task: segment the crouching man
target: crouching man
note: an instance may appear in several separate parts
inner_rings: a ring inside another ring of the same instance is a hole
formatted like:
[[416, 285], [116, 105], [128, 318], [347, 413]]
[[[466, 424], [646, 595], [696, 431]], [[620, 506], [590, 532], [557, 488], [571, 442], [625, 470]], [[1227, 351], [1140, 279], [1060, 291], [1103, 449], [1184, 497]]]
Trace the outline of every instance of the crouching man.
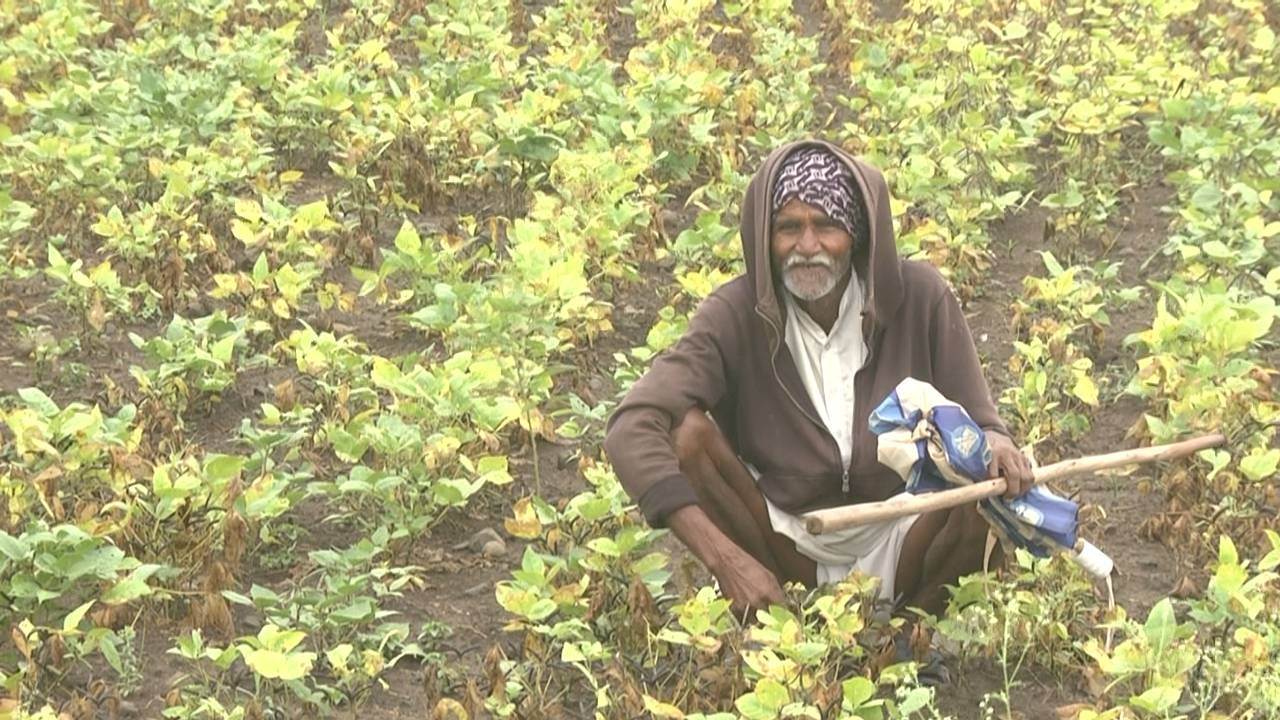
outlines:
[[930, 265], [897, 257], [886, 182], [878, 170], [827, 142], [812, 140], [785, 144], [768, 155], [746, 189], [740, 224], [746, 272], [718, 288], [699, 306], [680, 342], [657, 358], [610, 418], [605, 448], [622, 483], [652, 527], [668, 527], [703, 562], [740, 613], [784, 600], [781, 583], [797, 580], [807, 586], [840, 580], [854, 569], [879, 576], [881, 599], [938, 614], [946, 607], [945, 585], [981, 568], [987, 527], [973, 505], [815, 536], [807, 532], [799, 515], [814, 509], [887, 499], [905, 490], [899, 475], [877, 461], [876, 439], [867, 426], [868, 413], [907, 376], [927, 382], [965, 409], [986, 433], [993, 455], [989, 472], [1009, 480], [1010, 498], [1023, 494], [1033, 482], [1030, 465], [1011, 440], [996, 411], [965, 318], [945, 279]]

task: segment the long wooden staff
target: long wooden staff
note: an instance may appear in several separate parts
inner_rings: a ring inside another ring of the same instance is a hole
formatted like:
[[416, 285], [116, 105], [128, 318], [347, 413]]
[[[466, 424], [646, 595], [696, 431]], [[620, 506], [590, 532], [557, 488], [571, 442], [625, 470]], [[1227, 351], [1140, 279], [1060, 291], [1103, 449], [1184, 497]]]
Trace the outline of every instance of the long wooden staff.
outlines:
[[[890, 500], [829, 508], [804, 514], [806, 529], [813, 534], [821, 534], [853, 526], [954, 507], [1002, 495], [1008, 490], [1006, 480], [1001, 477], [951, 489]], [[1207, 448], [1217, 447], [1226, 442], [1223, 434], [1211, 434], [1169, 444], [1128, 450], [1067, 460], [1034, 469], [1033, 476], [1036, 484], [1074, 475], [1117, 467], [1182, 457]]]

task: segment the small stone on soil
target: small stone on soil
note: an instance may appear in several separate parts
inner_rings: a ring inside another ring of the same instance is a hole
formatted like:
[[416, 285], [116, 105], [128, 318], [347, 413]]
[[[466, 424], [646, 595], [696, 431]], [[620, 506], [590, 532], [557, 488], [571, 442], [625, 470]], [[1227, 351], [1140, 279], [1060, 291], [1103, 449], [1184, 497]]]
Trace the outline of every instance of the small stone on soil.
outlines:
[[495, 541], [503, 546], [502, 552], [505, 553], [505, 542], [495, 529], [489, 528], [485, 528], [473, 534], [470, 538], [463, 542], [454, 545], [453, 549], [457, 550], [466, 548], [478, 553], [483, 553], [487, 545]]

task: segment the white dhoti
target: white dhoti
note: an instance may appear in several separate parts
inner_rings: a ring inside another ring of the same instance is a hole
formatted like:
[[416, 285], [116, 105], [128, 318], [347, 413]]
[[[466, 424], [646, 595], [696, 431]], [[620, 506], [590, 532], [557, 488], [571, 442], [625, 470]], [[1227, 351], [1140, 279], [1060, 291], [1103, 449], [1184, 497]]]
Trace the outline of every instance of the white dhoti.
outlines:
[[[881, 522], [856, 526], [818, 535], [807, 532], [803, 518], [790, 514], [778, 507], [765, 496], [772, 530], [793, 540], [799, 553], [815, 561], [818, 584], [841, 581], [855, 570], [880, 578], [879, 597], [883, 600], [895, 601], [895, 579], [898, 562], [907, 533], [920, 515], [912, 515]], [[749, 464], [745, 465], [757, 480], [760, 474]]]

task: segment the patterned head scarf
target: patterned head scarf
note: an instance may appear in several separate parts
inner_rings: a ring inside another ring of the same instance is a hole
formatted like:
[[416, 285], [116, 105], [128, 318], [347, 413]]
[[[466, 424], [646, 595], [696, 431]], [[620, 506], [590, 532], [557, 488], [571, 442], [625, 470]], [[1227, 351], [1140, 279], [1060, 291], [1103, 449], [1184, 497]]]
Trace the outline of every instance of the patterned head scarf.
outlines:
[[865, 208], [859, 189], [850, 169], [827, 148], [813, 147], [792, 152], [783, 162], [772, 197], [772, 211], [776, 212], [791, 200], [796, 199], [819, 208], [845, 230], [857, 244], [867, 231]]

